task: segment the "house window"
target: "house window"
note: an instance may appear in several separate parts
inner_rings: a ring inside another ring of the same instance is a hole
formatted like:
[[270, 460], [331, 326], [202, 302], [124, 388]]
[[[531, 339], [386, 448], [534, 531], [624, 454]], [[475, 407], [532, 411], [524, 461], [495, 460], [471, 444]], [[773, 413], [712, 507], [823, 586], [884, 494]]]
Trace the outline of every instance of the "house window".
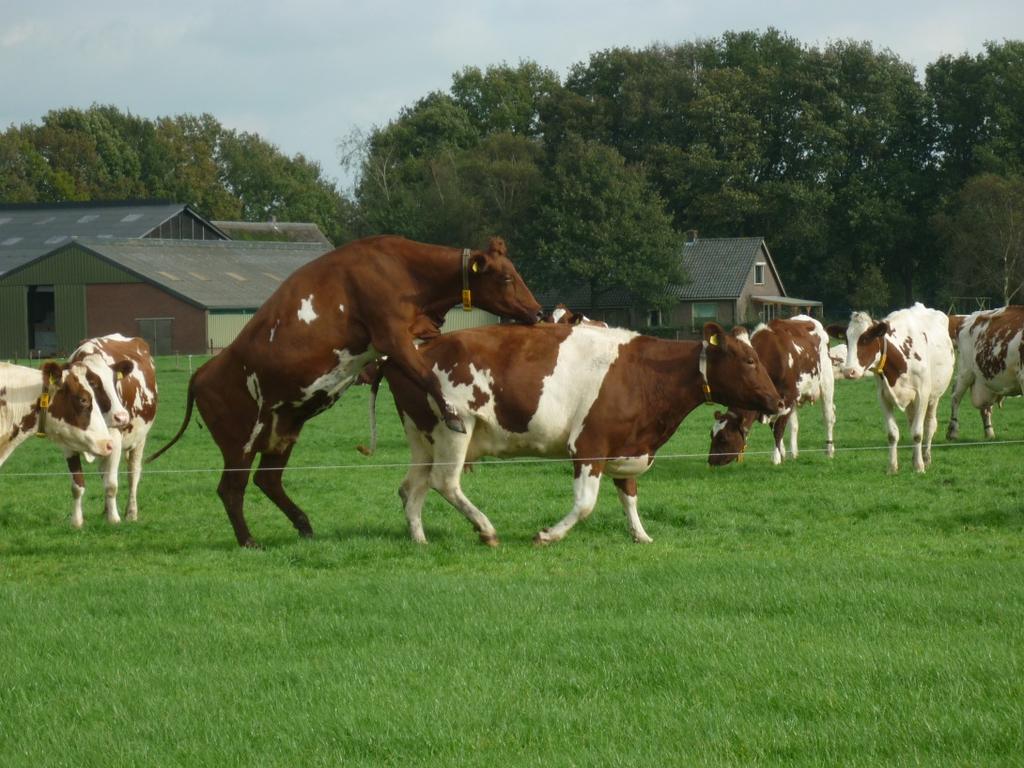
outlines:
[[647, 322], [648, 327], [658, 327], [662, 326], [662, 314], [660, 309], [649, 310]]
[[765, 270], [766, 264], [762, 262], [755, 264], [754, 281], [756, 285], [765, 285]]
[[693, 303], [693, 325], [694, 329], [698, 330], [702, 329], [705, 323], [713, 321], [718, 322], [718, 304], [714, 302], [708, 303]]

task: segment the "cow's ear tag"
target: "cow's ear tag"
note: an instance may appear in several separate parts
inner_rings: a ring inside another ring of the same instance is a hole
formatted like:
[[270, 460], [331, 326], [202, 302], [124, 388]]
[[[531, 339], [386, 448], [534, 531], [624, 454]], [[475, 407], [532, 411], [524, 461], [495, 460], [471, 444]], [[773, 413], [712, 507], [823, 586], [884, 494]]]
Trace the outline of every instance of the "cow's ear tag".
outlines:
[[123, 372], [119, 371], [118, 371], [116, 377], [118, 381], [123, 380], [124, 376]]
[[471, 268], [472, 272], [477, 273], [479, 272], [479, 263], [477, 262], [473, 262], [471, 266]]
[[709, 339], [709, 344], [715, 346], [719, 345], [718, 335], [716, 334], [712, 334]]

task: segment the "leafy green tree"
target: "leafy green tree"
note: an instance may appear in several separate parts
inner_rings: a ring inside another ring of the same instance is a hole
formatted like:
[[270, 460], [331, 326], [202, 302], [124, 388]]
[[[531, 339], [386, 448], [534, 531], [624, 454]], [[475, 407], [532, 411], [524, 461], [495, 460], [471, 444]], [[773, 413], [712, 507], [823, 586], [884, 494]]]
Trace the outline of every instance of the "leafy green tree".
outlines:
[[944, 257], [949, 283], [947, 291], [950, 295], [995, 297], [1004, 304], [1019, 302], [1024, 292], [1024, 178], [1019, 176], [1005, 177], [991, 173], [972, 177], [954, 199], [946, 212], [936, 218], [934, 223], [946, 247]]
[[627, 288], [639, 305], [660, 306], [667, 301], [666, 286], [682, 279], [679, 269], [681, 242], [660, 199], [648, 183], [642, 170], [628, 165], [617, 151], [600, 143], [569, 136], [563, 143], [536, 208], [534, 245], [525, 265], [527, 274], [536, 284], [550, 288], [569, 288], [585, 281], [595, 293], [614, 287]]

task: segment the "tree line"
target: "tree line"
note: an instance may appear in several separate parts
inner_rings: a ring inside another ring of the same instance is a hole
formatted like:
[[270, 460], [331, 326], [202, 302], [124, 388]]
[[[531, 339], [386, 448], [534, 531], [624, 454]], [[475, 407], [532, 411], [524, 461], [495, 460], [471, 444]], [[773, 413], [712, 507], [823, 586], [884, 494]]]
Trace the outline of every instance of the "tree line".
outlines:
[[0, 199], [7, 201], [161, 196], [191, 203], [210, 218], [315, 220], [335, 242], [381, 231], [461, 247], [500, 233], [532, 286], [559, 290], [587, 282], [593, 289], [628, 288], [638, 302], [653, 306], [664, 300], [666, 284], [687, 279], [677, 271], [683, 234], [765, 237], [791, 295], [823, 300], [831, 312], [853, 307], [879, 310], [920, 300], [943, 306], [959, 296], [984, 296], [997, 303], [1020, 300], [1024, 274], [1024, 41], [989, 42], [980, 54], [946, 55], [926, 67], [922, 83], [909, 63], [866, 42], [839, 41], [817, 48], [772, 29], [683, 43], [603, 50], [570, 68], [564, 79], [534, 61], [455, 72], [449, 91], [426, 94], [385, 125], [351, 132], [340, 144], [341, 157], [356, 181], [347, 195], [326, 181], [318, 165], [300, 156], [286, 158], [257, 136], [225, 130], [211, 116], [141, 120], [108, 107], [50, 112], [39, 126], [12, 127], [0, 136]]

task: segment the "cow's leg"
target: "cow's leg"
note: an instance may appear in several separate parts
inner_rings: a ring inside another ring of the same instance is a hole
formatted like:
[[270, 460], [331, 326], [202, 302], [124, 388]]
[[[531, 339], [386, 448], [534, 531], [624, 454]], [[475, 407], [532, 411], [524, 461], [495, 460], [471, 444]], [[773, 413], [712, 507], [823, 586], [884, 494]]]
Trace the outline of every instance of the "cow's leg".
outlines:
[[542, 529], [535, 537], [535, 543], [546, 544], [561, 540], [578, 521], [589, 516], [596, 504], [600, 486], [600, 480], [604, 465], [602, 461], [578, 460], [574, 460], [574, 505], [569, 514], [551, 528]]
[[937, 429], [938, 421], [937, 415], [938, 401], [937, 397], [929, 400], [925, 417], [924, 430], [923, 461], [925, 468], [931, 464], [932, 456], [931, 452], [933, 436]]
[[[951, 396], [951, 413], [950, 420], [947, 431], [947, 440], [956, 440], [959, 436], [958, 414], [962, 397], [973, 382], [973, 377], [972, 372], [968, 367], [957, 376], [953, 392]], [[961, 364], [967, 366], [967, 361], [961, 360]]]
[[928, 407], [927, 403], [921, 400], [922, 395], [920, 393], [906, 409], [913, 442], [913, 467], [916, 472], [924, 472], [926, 468], [924, 458], [923, 445], [925, 433], [925, 425]]
[[985, 405], [980, 410], [980, 414], [985, 437], [988, 439], [994, 439], [995, 437], [994, 428], [992, 422], [992, 405]]
[[113, 445], [112, 453], [100, 461], [104, 479], [105, 499], [105, 520], [111, 524], [119, 524], [121, 520], [117, 507], [117, 496], [119, 485], [118, 474], [122, 450], [122, 434], [117, 430], [111, 430], [111, 437]]
[[799, 416], [796, 403], [795, 402], [789, 415], [789, 438], [791, 459], [798, 459], [798, 445], [799, 423]]
[[67, 465], [71, 475], [71, 488], [73, 505], [70, 523], [74, 528], [79, 529], [84, 525], [84, 519], [82, 505], [82, 498], [85, 492], [85, 485], [80, 454], [75, 453], [67, 457]]
[[836, 419], [835, 412], [834, 399], [830, 391], [824, 394], [822, 402], [822, 413], [826, 436], [825, 452], [828, 458], [833, 458], [835, 454], [834, 433], [834, 428]]
[[410, 534], [414, 542], [421, 544], [427, 544], [422, 522], [422, 510], [426, 496], [430, 489], [430, 477], [433, 458], [433, 450], [431, 444], [410, 418], [403, 416], [403, 424], [405, 428], [410, 449], [410, 465], [398, 491], [407, 520]]
[[288, 495], [283, 487], [283, 472], [287, 465], [294, 443], [290, 443], [283, 451], [275, 453], [266, 452], [261, 455], [260, 462], [254, 476], [254, 483], [287, 517], [302, 537], [311, 539], [314, 534], [307, 516]]
[[891, 406], [883, 401], [882, 404], [883, 416], [886, 428], [889, 450], [889, 460], [888, 473], [893, 474], [898, 473], [898, 456], [899, 428]]
[[785, 458], [786, 452], [784, 441], [785, 430], [790, 418], [791, 413], [778, 416], [773, 422], [772, 427], [774, 442], [773, 446], [772, 463], [779, 466]]
[[240, 454], [239, 457], [232, 460], [225, 458], [225, 467], [218, 485], [217, 492], [223, 503], [238, 542], [240, 546], [252, 548], [257, 547], [245, 520], [243, 506], [246, 487], [253, 457], [249, 454]]
[[498, 540], [496, 531], [491, 522], [462, 492], [460, 480], [472, 432], [465, 434], [435, 434], [435, 447], [433, 465], [431, 471], [431, 484], [446, 500], [469, 520], [478, 534], [481, 541], [489, 546], [498, 546]]
[[636, 543], [652, 543], [652, 539], [646, 532], [638, 515], [637, 494], [637, 478], [615, 478], [614, 482], [617, 489], [619, 498], [624, 510], [631, 535]]
[[126, 452], [129, 469], [129, 498], [125, 518], [130, 521], [138, 521], [138, 504], [137, 495], [142, 472], [142, 466], [144, 454], [144, 440]]

